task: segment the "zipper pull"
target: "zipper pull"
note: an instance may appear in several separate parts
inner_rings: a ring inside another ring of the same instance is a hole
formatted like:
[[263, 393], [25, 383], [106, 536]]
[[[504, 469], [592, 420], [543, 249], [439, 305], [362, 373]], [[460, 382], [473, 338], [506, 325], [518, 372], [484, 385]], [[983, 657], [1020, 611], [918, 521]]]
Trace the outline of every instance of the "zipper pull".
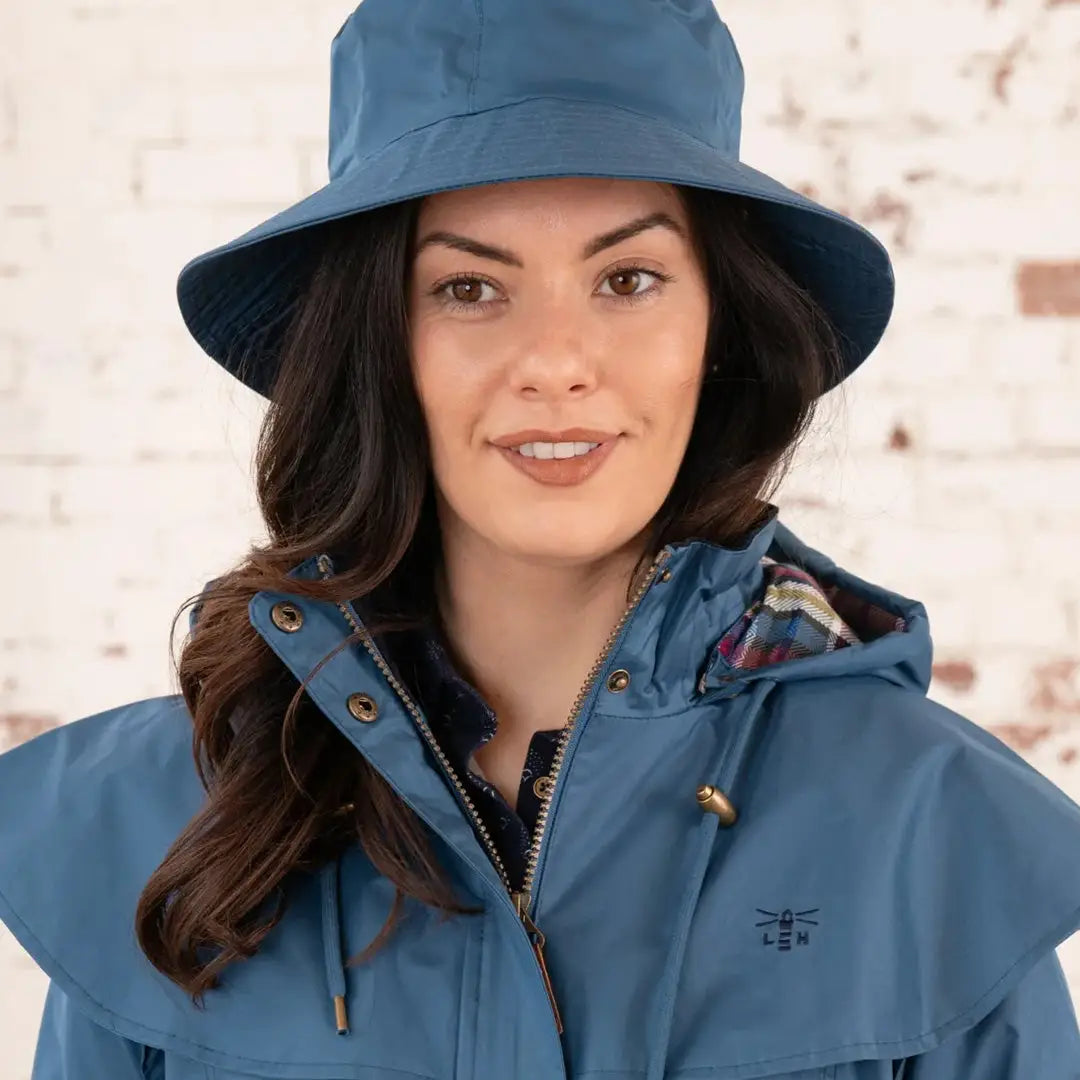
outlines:
[[529, 916], [528, 909], [530, 897], [528, 892], [513, 893], [515, 906], [525, 927], [540, 969], [553, 1014], [558, 1034], [562, 1034], [564, 1030], [563, 1025], [543, 953], [543, 946], [546, 940], [544, 935]]

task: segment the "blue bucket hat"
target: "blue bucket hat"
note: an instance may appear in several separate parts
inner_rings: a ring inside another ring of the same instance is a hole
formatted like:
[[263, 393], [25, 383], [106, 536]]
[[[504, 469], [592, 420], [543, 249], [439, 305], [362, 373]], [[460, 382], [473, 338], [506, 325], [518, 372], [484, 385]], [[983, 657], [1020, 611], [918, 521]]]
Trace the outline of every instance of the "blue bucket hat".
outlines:
[[867, 229], [739, 160], [744, 71], [733, 37], [708, 0], [366, 0], [344, 22], [331, 43], [328, 183], [230, 242], [189, 260], [178, 275], [177, 296], [184, 323], [205, 352], [253, 390], [270, 396], [280, 336], [309, 278], [314, 225], [437, 191], [511, 180], [572, 175], [642, 179], [707, 188], [756, 199], [774, 254], [787, 272], [825, 309], [839, 335], [846, 379], [875, 348], [892, 314], [894, 276], [888, 251]]

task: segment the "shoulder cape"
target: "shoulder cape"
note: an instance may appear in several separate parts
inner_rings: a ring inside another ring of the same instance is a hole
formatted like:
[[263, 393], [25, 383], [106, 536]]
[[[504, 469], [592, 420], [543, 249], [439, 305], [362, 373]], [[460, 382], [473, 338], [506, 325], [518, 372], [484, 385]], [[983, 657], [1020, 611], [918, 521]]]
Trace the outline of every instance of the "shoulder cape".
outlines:
[[[787, 844], [787, 882], [795, 870], [824, 895], [820, 929], [828, 935], [828, 964], [802, 972], [819, 982], [762, 975], [751, 991], [728, 984], [748, 965], [727, 936], [714, 952], [695, 948], [683, 975], [690, 985], [715, 987], [715, 1001], [696, 1002], [677, 1019], [671, 1049], [704, 1043], [682, 1025], [714, 1025], [703, 1075], [751, 1077], [804, 1063], [912, 1056], [986, 1016], [1045, 953], [1080, 927], [1080, 806], [980, 726], [912, 691], [863, 676], [805, 682], [786, 694], [759, 750], [741, 810], [747, 833], [723, 860], [725, 882], [739, 880], [740, 861]], [[181, 697], [135, 702], [63, 725], [0, 755], [0, 917], [37, 963], [91, 1020], [136, 1042], [169, 1050], [205, 1064], [303, 1080], [356, 1074], [355, 1042], [340, 1039], [326, 1017], [320, 937], [310, 904], [289, 913], [256, 956], [240, 965], [232, 984], [203, 1012], [144, 958], [133, 935], [133, 907], [143, 885], [204, 798], [192, 761], [190, 720]], [[783, 904], [783, 895], [720, 896], [703, 891], [700, 916]], [[829, 778], [825, 784], [805, 784], [808, 769]]]

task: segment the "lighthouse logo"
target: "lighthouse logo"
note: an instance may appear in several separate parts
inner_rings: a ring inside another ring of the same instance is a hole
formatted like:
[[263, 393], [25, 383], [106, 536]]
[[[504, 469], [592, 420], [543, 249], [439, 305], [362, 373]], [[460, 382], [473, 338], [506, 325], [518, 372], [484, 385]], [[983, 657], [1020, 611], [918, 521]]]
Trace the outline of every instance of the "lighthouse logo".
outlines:
[[762, 928], [762, 946], [767, 947], [776, 947], [778, 951], [791, 951], [793, 945], [798, 946], [808, 945], [810, 940], [810, 931], [799, 928], [803, 926], [818, 925], [818, 920], [807, 917], [818, 913], [818, 908], [795, 911], [788, 909], [776, 912], [758, 908], [756, 912], [769, 917], [756, 923], [756, 927]]

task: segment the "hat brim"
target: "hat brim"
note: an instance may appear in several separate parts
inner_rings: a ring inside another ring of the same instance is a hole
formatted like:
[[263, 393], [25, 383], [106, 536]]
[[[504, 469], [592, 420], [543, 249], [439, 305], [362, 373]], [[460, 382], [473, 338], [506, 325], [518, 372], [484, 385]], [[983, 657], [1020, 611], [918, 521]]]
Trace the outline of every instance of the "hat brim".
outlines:
[[820, 303], [839, 334], [846, 378], [870, 355], [886, 328], [894, 304], [894, 277], [889, 253], [867, 228], [671, 125], [625, 108], [579, 100], [533, 98], [515, 104], [446, 119], [410, 132], [360, 161], [316, 191], [225, 244], [193, 258], [179, 272], [176, 295], [187, 328], [206, 354], [264, 397], [272, 386], [274, 345], [303, 286], [309, 246], [304, 230], [334, 219], [440, 191], [494, 182], [572, 175], [640, 179], [703, 187], [761, 200], [761, 217], [773, 232], [773, 244], [788, 273]]

